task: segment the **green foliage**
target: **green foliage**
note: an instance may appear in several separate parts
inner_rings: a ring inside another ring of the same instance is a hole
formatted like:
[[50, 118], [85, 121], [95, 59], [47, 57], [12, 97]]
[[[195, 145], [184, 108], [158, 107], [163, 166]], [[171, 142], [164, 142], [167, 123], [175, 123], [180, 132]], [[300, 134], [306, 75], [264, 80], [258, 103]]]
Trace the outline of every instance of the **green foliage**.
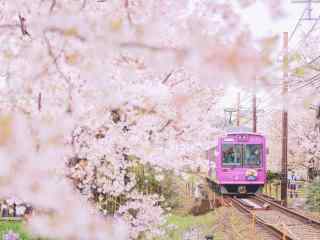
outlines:
[[161, 182], [161, 184], [162, 194], [165, 200], [164, 204], [163, 202], [163, 207], [173, 209], [180, 207], [180, 203], [181, 201], [179, 191], [178, 192], [179, 186], [177, 185], [181, 184], [180, 179], [171, 171], [167, 171], [169, 172], [165, 172], [164, 178]]
[[320, 212], [320, 179], [318, 178], [319, 179], [315, 180], [308, 186], [307, 191], [307, 204], [310, 210]]
[[156, 180], [155, 175], [156, 174], [154, 169], [150, 166], [146, 165], [145, 166], [140, 164], [135, 169], [135, 176], [137, 183], [137, 188], [139, 192], [142, 192], [146, 194], [151, 193], [159, 193], [160, 184], [159, 181]]
[[299, 67], [294, 69], [294, 74], [298, 77], [304, 77], [305, 73], [305, 69], [303, 67]]
[[23, 222], [21, 221], [12, 221], [0, 220], [0, 239], [2, 240], [3, 235], [9, 231], [11, 230], [12, 231], [19, 234], [20, 240], [49, 240], [46, 238], [32, 237], [31, 234], [29, 234], [25, 227]]
[[272, 170], [268, 170], [267, 173], [267, 181], [271, 182], [275, 180], [280, 180], [281, 175], [279, 174], [281, 173], [275, 172], [270, 171]]
[[148, 165], [138, 165], [134, 170], [137, 183], [137, 187], [138, 191], [142, 192], [145, 194], [152, 194], [156, 193], [164, 197], [165, 201], [161, 203], [162, 207], [171, 209], [175, 208], [179, 206], [179, 194], [177, 190], [178, 188], [179, 180], [177, 176], [172, 171], [168, 170], [167, 171], [163, 170], [160, 174], [164, 177], [160, 180], [157, 180], [156, 176], [157, 174], [155, 170], [152, 166]]
[[[199, 216], [194, 216], [190, 215], [186, 216], [182, 216], [174, 215], [172, 214], [168, 216], [166, 226], [163, 227], [169, 230], [166, 231], [167, 235], [161, 238], [156, 238], [156, 240], [163, 240], [167, 239], [174, 240], [181, 240], [182, 238], [183, 233], [187, 230], [193, 227], [200, 227], [201, 230], [205, 233], [210, 233], [212, 230], [212, 226], [216, 223], [217, 219], [216, 215], [214, 212], [210, 212], [206, 214]], [[170, 226], [175, 226], [174, 228], [170, 228]], [[222, 238], [215, 238], [218, 239], [224, 239]]]
[[[163, 197], [165, 201], [160, 203], [164, 210], [168, 209], [169, 210], [173, 209], [179, 206], [179, 192], [177, 191], [179, 178], [171, 171], [163, 169], [161, 173], [157, 173], [153, 167], [148, 164], [145, 165], [138, 163], [126, 171], [133, 174], [136, 184], [133, 188], [139, 192], [147, 195], [151, 194], [157, 194]], [[105, 211], [110, 214], [114, 214], [122, 204], [124, 204], [127, 200], [125, 195], [116, 196], [100, 194], [95, 200], [97, 203], [101, 211]], [[161, 179], [157, 179], [157, 175], [162, 175]]]
[[23, 223], [22, 222], [12, 221], [1, 221], [0, 224], [0, 237], [2, 240], [2, 236], [10, 230], [14, 232], [19, 234], [21, 240], [32, 240], [23, 227]]

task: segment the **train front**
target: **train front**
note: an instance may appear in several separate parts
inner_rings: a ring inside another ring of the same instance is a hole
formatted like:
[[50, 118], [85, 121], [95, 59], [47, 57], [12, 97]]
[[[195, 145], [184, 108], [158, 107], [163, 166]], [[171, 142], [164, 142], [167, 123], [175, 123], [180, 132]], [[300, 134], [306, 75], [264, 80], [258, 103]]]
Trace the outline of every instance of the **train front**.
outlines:
[[266, 154], [265, 137], [261, 135], [252, 133], [232, 133], [219, 139], [217, 152], [216, 165], [216, 173], [217, 181], [220, 187], [221, 194], [253, 194], [260, 190], [265, 183], [266, 179]]

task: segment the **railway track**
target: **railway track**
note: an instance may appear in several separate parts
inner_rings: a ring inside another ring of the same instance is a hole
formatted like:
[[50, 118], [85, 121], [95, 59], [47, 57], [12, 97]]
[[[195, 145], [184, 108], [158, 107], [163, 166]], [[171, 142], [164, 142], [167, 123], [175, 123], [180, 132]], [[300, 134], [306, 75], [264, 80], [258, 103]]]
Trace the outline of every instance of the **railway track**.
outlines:
[[227, 202], [255, 221], [257, 229], [264, 239], [276, 239], [299, 240], [320, 240], [320, 222], [299, 213], [291, 209], [282, 206], [262, 196], [254, 195], [255, 196], [237, 197], [226, 197]]

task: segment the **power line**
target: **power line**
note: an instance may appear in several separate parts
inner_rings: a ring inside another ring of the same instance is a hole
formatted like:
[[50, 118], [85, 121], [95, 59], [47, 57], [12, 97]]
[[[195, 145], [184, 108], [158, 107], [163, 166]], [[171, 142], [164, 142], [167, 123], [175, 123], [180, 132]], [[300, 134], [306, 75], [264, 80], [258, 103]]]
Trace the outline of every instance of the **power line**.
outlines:
[[296, 24], [294, 29], [290, 36], [289, 41], [290, 42], [299, 26], [301, 21], [302, 21], [304, 15], [307, 9], [307, 7], [306, 7], [303, 12]]
[[320, 3], [320, 1], [318, 0], [298, 0], [300, 1], [295, 0], [297, 1], [292, 1], [292, 3], [306, 3], [307, 5], [306, 10], [307, 8], [308, 13], [307, 18], [301, 19], [303, 20], [307, 20], [307, 21], [311, 20], [315, 20], [318, 18], [313, 18], [312, 15], [311, 11], [312, 13], [312, 3]]

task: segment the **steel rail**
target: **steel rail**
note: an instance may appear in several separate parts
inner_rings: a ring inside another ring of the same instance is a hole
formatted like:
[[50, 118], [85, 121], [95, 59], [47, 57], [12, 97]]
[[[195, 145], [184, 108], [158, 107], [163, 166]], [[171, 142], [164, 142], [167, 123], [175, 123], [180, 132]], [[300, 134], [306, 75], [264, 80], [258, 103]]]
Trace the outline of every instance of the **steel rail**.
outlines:
[[277, 208], [282, 212], [286, 214], [290, 214], [295, 217], [302, 221], [306, 222], [308, 224], [314, 224], [320, 227], [320, 221], [318, 221], [312, 218], [297, 212], [291, 209], [285, 207], [271, 200], [267, 199], [263, 196], [259, 195], [255, 195], [254, 197], [253, 195], [253, 199], [267, 203]]
[[[256, 216], [255, 215], [255, 219], [256, 223], [257, 223], [267, 231], [272, 233], [272, 235], [278, 239], [282, 239], [284, 238], [284, 234], [281, 230], [274, 226], [266, 222], [260, 218]], [[254, 216], [253, 215], [251, 209], [242, 203], [239, 199], [229, 197], [230, 201], [234, 204], [244, 212], [250, 217]], [[295, 240], [289, 236], [288, 237], [286, 233], [285, 238], [285, 239], [290, 240]]]

